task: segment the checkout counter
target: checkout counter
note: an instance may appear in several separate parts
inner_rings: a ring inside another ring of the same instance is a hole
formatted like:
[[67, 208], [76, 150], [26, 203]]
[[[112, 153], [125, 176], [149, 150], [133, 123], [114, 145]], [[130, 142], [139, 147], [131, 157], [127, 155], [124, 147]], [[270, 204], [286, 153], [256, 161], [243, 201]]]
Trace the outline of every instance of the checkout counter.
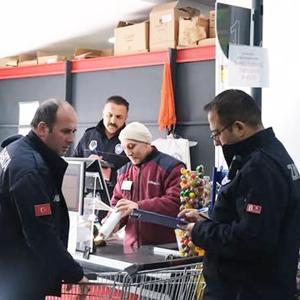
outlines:
[[179, 258], [176, 243], [156, 246], [143, 246], [139, 248], [124, 249], [122, 240], [114, 239], [108, 239], [106, 246], [93, 248], [93, 235], [95, 210], [99, 209], [99, 205], [104, 209], [110, 210], [110, 199], [102, 171], [102, 167], [98, 160], [92, 160], [84, 158], [65, 158], [69, 165], [66, 171], [63, 183], [63, 191], [68, 207], [70, 218], [69, 244], [68, 249], [72, 255], [83, 267], [88, 272], [107, 272], [135, 270], [147, 269], [171, 266], [175, 264], [181, 264], [185, 262], [201, 261], [201, 258]]
[[75, 259], [81, 264], [86, 273], [116, 272], [120, 271], [124, 271], [130, 274], [141, 271], [148, 270], [161, 269], [188, 264], [193, 264], [200, 263], [203, 259], [200, 257], [194, 257], [182, 258], [178, 257], [177, 244], [174, 243], [170, 244], [164, 244], [156, 246], [150, 245], [146, 245], [139, 248], [135, 248], [125, 249], [121, 240], [112, 240], [107, 242], [107, 245], [103, 247], [97, 247], [93, 253], [89, 254], [89, 256], [84, 258], [84, 252], [77, 252], [72, 254]]

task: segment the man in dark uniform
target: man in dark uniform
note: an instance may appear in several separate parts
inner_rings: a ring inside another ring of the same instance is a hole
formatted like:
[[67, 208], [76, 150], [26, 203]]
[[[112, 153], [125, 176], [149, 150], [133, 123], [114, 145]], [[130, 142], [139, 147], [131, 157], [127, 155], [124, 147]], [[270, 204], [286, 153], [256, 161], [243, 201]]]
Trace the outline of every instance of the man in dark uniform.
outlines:
[[221, 188], [210, 220], [206, 220], [193, 210], [184, 210], [178, 215], [192, 222], [184, 228], [191, 232], [193, 242], [205, 249], [204, 268], [204, 274], [207, 285], [205, 289], [205, 300], [295, 300], [296, 286], [296, 275], [299, 246], [300, 212], [300, 175], [293, 161], [282, 144], [275, 136], [272, 128], [264, 129], [261, 120], [261, 112], [251, 97], [242, 91], [236, 90], [227, 90], [220, 94], [211, 102], [205, 106], [211, 131], [211, 136], [216, 146], [221, 146], [226, 161], [229, 167], [229, 173]]
[[116, 182], [117, 170], [126, 163], [129, 161], [125, 154], [120, 143], [118, 136], [120, 132], [125, 126], [128, 115], [129, 103], [123, 98], [119, 96], [111, 96], [106, 102], [103, 111], [103, 119], [94, 127], [88, 128], [79, 142], [73, 154], [74, 157], [84, 157], [97, 158], [109, 163], [111, 165], [104, 169], [107, 181], [108, 181], [108, 188], [111, 195]]
[[77, 120], [75, 112], [71, 105], [64, 101], [49, 99], [39, 107], [31, 123], [32, 129], [28, 135], [15, 140], [11, 139], [11, 143], [7, 144], [0, 154], [0, 239], [1, 243], [0, 252], [0, 299], [29, 300], [37, 300], [44, 299], [45, 295], [60, 295], [61, 282], [70, 283], [83, 282], [87, 281], [80, 266], [67, 251], [69, 224], [68, 212], [61, 188], [63, 178], [67, 164], [60, 156], [66, 152], [73, 141], [77, 124]]

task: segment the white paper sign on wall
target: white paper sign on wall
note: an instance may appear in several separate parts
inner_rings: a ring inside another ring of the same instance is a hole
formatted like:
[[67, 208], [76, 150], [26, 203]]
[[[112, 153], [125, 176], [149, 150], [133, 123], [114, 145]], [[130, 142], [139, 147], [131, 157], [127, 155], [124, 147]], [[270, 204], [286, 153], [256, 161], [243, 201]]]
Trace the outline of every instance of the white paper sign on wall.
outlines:
[[269, 86], [269, 75], [268, 52], [266, 48], [259, 47], [229, 44], [229, 54], [228, 75], [229, 85], [236, 87], [256, 87], [256, 88]]

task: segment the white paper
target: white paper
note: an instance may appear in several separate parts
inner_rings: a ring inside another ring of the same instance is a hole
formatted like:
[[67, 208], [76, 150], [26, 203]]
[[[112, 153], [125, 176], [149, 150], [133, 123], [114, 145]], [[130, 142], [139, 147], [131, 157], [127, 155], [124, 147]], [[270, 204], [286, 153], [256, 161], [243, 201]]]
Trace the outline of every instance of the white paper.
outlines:
[[36, 111], [39, 106], [39, 101], [31, 101], [29, 102], [19, 102], [19, 125], [22, 126], [30, 125], [31, 122]]
[[20, 125], [18, 129], [18, 134], [20, 134], [24, 136], [26, 136], [29, 132], [31, 130], [31, 126], [20, 127]]
[[85, 197], [84, 200], [84, 206], [88, 208], [90, 208], [91, 205], [93, 205], [96, 210], [108, 211], [112, 210], [112, 207], [111, 207], [102, 201], [100, 198], [96, 197], [95, 198]]
[[266, 48], [259, 47], [229, 44], [229, 56], [228, 73], [229, 85], [236, 87], [269, 87], [269, 74], [268, 53]]

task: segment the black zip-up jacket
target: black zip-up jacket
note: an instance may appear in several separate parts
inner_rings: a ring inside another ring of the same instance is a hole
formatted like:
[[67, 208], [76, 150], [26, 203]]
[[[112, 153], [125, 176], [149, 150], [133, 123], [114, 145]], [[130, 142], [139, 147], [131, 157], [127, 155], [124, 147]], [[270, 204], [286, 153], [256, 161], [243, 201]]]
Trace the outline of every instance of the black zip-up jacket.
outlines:
[[213, 211], [212, 220], [201, 221], [196, 223], [192, 232], [193, 242], [206, 250], [204, 265], [204, 272], [207, 285], [205, 299], [212, 300], [292, 300], [296, 291], [296, 274], [298, 258], [299, 244], [300, 214], [300, 175], [294, 163], [283, 146], [276, 138], [271, 128], [260, 131], [247, 139], [236, 144], [223, 146], [223, 150], [226, 161], [230, 165], [234, 156], [239, 157], [239, 166], [235, 165], [235, 169], [233, 179], [222, 186]]
[[62, 180], [67, 166], [66, 162], [43, 143], [32, 130], [27, 136], [12, 143], [2, 150], [0, 157], [0, 239], [1, 243], [0, 252], [0, 299], [40, 299], [47, 294], [59, 295], [61, 282], [77, 283], [83, 276], [82, 268], [72, 257], [67, 250], [69, 223], [68, 213], [65, 201], [61, 191]]
[[108, 183], [108, 187], [111, 195], [114, 187], [116, 183], [117, 175], [117, 170], [129, 161], [122, 148], [118, 137], [120, 132], [125, 126], [125, 125], [118, 131], [114, 137], [108, 139], [105, 133], [105, 128], [102, 119], [96, 127], [92, 127], [87, 129], [76, 147], [72, 156], [77, 157], [88, 157], [93, 154], [95, 154], [102, 157], [103, 160], [108, 162], [108, 163], [112, 164], [112, 170], [111, 179]]

